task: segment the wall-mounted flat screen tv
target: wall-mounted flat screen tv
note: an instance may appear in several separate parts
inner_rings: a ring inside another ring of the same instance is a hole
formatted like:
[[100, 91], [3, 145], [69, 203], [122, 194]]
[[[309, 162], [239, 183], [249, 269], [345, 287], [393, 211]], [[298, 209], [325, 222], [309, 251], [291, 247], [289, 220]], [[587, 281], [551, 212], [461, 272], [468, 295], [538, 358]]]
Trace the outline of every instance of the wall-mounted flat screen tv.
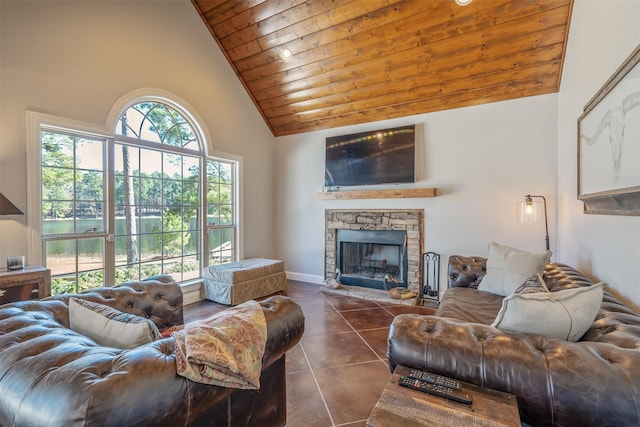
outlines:
[[325, 179], [325, 187], [331, 187], [387, 184], [410, 183], [415, 182], [415, 125], [380, 130], [326, 138]]

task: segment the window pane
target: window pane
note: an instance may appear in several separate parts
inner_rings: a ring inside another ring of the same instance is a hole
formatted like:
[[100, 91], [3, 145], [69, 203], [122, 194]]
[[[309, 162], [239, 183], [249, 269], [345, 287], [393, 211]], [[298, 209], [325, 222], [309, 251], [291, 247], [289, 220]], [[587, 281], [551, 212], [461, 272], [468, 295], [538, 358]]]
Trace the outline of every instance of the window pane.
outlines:
[[134, 205], [138, 203], [139, 197], [139, 178], [125, 177], [121, 175], [115, 177], [114, 183], [115, 187], [114, 189], [115, 205]]
[[139, 109], [132, 107], [125, 111], [120, 118], [119, 122], [116, 126], [116, 133], [121, 135], [128, 136], [136, 138], [140, 138], [140, 129], [144, 120], [145, 116]]
[[52, 276], [63, 275], [71, 273], [75, 274], [76, 270], [76, 240], [59, 240], [57, 241], [49, 241], [45, 243], [46, 263], [46, 267], [51, 270]]
[[84, 292], [91, 289], [105, 286], [104, 281], [104, 270], [94, 270], [96, 271], [80, 272], [78, 275], [78, 292]]
[[139, 149], [125, 145], [116, 144], [114, 150], [114, 162], [115, 160], [114, 171], [115, 175], [121, 175], [138, 176], [140, 168], [139, 165]]
[[191, 179], [196, 180], [199, 178], [200, 167], [199, 166], [200, 162], [198, 158], [186, 156], [183, 159], [183, 176], [185, 180]]
[[220, 163], [220, 180], [221, 182], [230, 183], [232, 182], [232, 175], [233, 165], [230, 163]]
[[163, 237], [163, 253], [166, 258], [174, 257], [182, 255], [183, 235], [186, 233], [180, 232], [172, 232], [168, 233], [165, 233]]
[[140, 178], [140, 201], [142, 205], [151, 206], [149, 205], [160, 206], [162, 203], [162, 180], [160, 179]]
[[85, 170], [103, 171], [103, 141], [99, 140], [83, 138], [78, 138], [76, 144], [76, 168], [87, 169]]
[[183, 267], [182, 280], [187, 280], [194, 279], [200, 276], [199, 260], [197, 256], [193, 255], [194, 256], [188, 256], [183, 259]]
[[233, 223], [232, 210], [232, 206], [230, 205], [220, 205], [219, 207], [220, 211], [220, 215], [219, 224], [222, 225], [230, 225]]
[[162, 156], [160, 152], [153, 150], [146, 149], [142, 149], [140, 155], [141, 158], [140, 163], [140, 171], [142, 175], [152, 176], [155, 173], [157, 175], [161, 169], [162, 161]]
[[200, 196], [199, 187], [200, 189], [199, 182], [187, 181], [183, 183], [184, 203], [185, 205], [198, 206], [199, 204]]
[[180, 181], [169, 180], [165, 180], [163, 183], [164, 201], [163, 205], [169, 207], [174, 206], [181, 206], [183, 198], [182, 185]]
[[139, 242], [139, 236], [134, 234], [134, 235], [117, 236], [115, 243], [115, 256], [116, 265], [131, 265], [139, 262], [140, 253]]
[[42, 202], [44, 220], [42, 224], [43, 230], [43, 235], [51, 235], [73, 233], [75, 223], [73, 219], [74, 208], [74, 204], [70, 202]]
[[157, 234], [139, 235], [140, 255], [140, 261], [157, 261], [162, 259], [162, 234], [158, 233]]
[[115, 283], [121, 283], [127, 281], [136, 280], [140, 280], [138, 264], [131, 266], [126, 266], [116, 267], [115, 276]]
[[162, 229], [162, 218], [158, 216], [145, 216], [140, 219], [140, 232], [145, 234], [155, 232], [160, 232]]
[[161, 264], [157, 262], [153, 262], [151, 263], [145, 263], [141, 264], [140, 269], [140, 279], [144, 279], [154, 275], [160, 274], [162, 273]]
[[136, 215], [136, 211], [135, 207], [115, 206], [115, 235], [118, 236], [129, 234], [136, 235], [140, 229], [140, 218]]
[[73, 168], [74, 164], [74, 148], [73, 139], [71, 136], [44, 131], [41, 132], [42, 158], [42, 166], [53, 166], [69, 168]]
[[76, 173], [76, 199], [82, 200], [103, 201], [103, 172], [79, 170]]
[[184, 242], [184, 247], [183, 251], [184, 255], [194, 255], [198, 253], [199, 245], [199, 240], [198, 236], [200, 235], [200, 230], [195, 229], [187, 233], [187, 237]]
[[49, 167], [42, 167], [42, 196], [43, 200], [73, 200], [74, 178], [73, 169], [68, 169]]
[[81, 203], [76, 204], [76, 212], [79, 212], [78, 218], [75, 223], [76, 227], [74, 231], [77, 233], [87, 233], [104, 231], [104, 223], [101, 210], [103, 204], [94, 204], [81, 202]]
[[163, 173], [167, 176], [172, 179], [182, 179], [182, 156], [180, 155], [168, 153], [163, 153]]
[[76, 293], [76, 277], [75, 273], [75, 274], [52, 277], [51, 284], [51, 291], [52, 295], [67, 293]]
[[209, 264], [212, 265], [229, 262], [233, 260], [233, 250], [232, 241], [227, 233], [225, 233], [226, 229], [217, 229], [215, 230], [210, 230], [209, 235], [209, 247], [211, 248], [209, 252]]

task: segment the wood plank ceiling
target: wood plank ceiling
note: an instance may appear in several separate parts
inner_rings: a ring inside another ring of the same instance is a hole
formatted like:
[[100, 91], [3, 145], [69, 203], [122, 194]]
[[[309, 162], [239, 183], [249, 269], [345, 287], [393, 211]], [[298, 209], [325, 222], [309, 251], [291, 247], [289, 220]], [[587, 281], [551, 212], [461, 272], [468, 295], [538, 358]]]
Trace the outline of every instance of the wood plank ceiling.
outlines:
[[[467, 6], [460, 6], [452, 0], [191, 0], [274, 134], [279, 136], [418, 114], [554, 92], [558, 92], [573, 0], [475, 0]], [[290, 61], [284, 61], [279, 54], [284, 47], [294, 54]]]

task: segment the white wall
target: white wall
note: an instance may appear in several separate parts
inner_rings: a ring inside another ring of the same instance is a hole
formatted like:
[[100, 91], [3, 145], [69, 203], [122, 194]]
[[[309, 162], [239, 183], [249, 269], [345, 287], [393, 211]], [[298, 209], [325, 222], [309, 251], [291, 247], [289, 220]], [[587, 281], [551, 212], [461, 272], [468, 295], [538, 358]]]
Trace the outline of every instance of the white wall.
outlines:
[[[156, 88], [168, 91], [185, 100], [202, 118], [211, 138], [209, 149], [244, 156], [244, 228], [245, 256], [275, 256], [274, 226], [274, 138], [189, 0], [159, 1], [15, 1], [1, 0], [0, 5], [0, 91], [0, 191], [25, 212], [27, 204], [25, 133], [25, 112], [27, 108], [53, 115], [103, 125], [116, 100], [128, 92], [142, 88]], [[27, 217], [0, 217], [0, 266], [4, 265], [7, 256], [27, 254]]]
[[560, 235], [559, 259], [596, 279], [609, 282], [622, 298], [633, 304], [640, 312], [640, 218], [627, 216], [583, 215], [583, 203], [577, 200], [576, 178], [577, 174], [577, 147], [576, 132], [577, 120], [586, 104], [597, 92], [640, 42], [640, 0], [576, 0], [574, 4], [560, 93], [558, 100], [558, 157], [560, 166], [558, 170], [559, 223]]
[[[373, 123], [277, 138], [277, 170], [276, 174], [278, 257], [284, 260], [287, 270], [294, 273], [291, 277], [315, 281], [322, 281], [324, 256], [324, 209], [414, 208], [425, 209], [425, 250], [441, 253], [441, 269], [444, 277], [448, 256], [452, 254], [486, 255], [488, 243], [494, 241], [528, 250], [544, 250], [544, 224], [525, 225], [516, 223], [516, 203], [523, 200], [526, 194], [544, 195], [548, 201], [551, 249], [556, 245], [556, 139], [557, 95], [552, 94]], [[326, 137], [416, 123], [417, 127], [418, 182], [415, 187], [437, 187], [438, 197], [417, 199], [320, 201], [315, 194], [322, 188], [324, 180], [324, 146]], [[446, 287], [446, 282], [441, 281], [441, 288]]]

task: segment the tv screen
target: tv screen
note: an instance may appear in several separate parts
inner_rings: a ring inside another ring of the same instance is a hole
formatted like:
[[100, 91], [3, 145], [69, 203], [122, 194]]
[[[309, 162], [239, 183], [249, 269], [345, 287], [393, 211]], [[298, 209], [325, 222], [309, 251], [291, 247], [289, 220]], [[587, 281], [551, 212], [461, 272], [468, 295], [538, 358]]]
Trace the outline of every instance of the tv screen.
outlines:
[[326, 138], [325, 179], [325, 187], [351, 186], [383, 184], [411, 183], [415, 182], [415, 125], [380, 130]]

